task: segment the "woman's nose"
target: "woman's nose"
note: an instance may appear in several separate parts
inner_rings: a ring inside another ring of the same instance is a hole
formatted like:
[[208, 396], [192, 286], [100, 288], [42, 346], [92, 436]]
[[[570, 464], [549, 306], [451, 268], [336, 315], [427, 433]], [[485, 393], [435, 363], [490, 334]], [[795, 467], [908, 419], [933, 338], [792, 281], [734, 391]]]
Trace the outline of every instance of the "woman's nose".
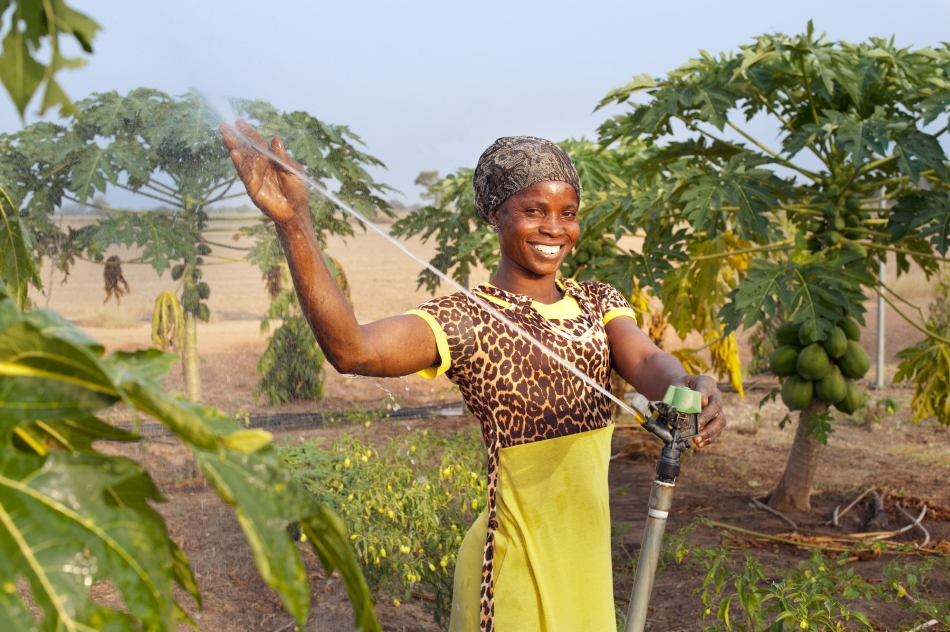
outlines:
[[556, 216], [548, 216], [545, 217], [540, 227], [540, 231], [547, 235], [558, 236], [564, 233], [565, 228]]

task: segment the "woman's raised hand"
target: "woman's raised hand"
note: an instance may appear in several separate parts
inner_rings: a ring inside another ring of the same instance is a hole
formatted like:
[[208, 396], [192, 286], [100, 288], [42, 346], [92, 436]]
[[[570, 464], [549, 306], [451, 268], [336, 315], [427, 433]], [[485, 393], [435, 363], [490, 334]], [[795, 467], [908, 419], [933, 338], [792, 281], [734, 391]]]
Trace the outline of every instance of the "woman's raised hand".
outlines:
[[[309, 222], [310, 217], [308, 201], [309, 195], [307, 185], [301, 177], [285, 166], [286, 165], [303, 172], [303, 167], [289, 157], [280, 138], [276, 135], [270, 143], [248, 123], [238, 120], [236, 128], [223, 123], [219, 128], [225, 145], [250, 198], [258, 208], [280, 226], [286, 225], [298, 218]], [[284, 164], [272, 159], [271, 154], [279, 158]]]

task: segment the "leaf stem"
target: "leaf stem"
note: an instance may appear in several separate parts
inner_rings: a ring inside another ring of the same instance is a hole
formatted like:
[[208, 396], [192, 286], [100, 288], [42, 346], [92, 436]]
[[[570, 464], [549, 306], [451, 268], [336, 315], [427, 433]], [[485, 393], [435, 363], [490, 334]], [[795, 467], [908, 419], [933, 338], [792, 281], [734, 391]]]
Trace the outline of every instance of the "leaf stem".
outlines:
[[893, 252], [906, 255], [931, 259], [943, 262], [950, 262], [950, 258], [941, 256], [926, 252], [922, 252], [888, 246], [874, 243], [854, 242], [855, 243], [860, 243], [866, 247]]
[[733, 250], [707, 255], [701, 255], [690, 257], [689, 261], [695, 261], [710, 260], [742, 254], [758, 252], [765, 252], [777, 250], [784, 250], [793, 247], [794, 243], [794, 239], [788, 239], [776, 243], [753, 247]]
[[731, 121], [727, 119], [727, 124], [738, 133], [758, 147], [773, 157], [779, 164], [796, 171], [808, 177], [816, 182], [820, 182], [820, 177], [814, 173], [799, 167], [783, 157], [760, 142], [740, 128]]
[[166, 199], [141, 190], [141, 188], [137, 189], [134, 189], [126, 185], [118, 184], [116, 186], [136, 194], [142, 195], [159, 201], [169, 205], [175, 208], [181, 208], [180, 202], [176, 200], [168, 200]]
[[925, 327], [918, 324], [909, 317], [889, 298], [876, 286], [872, 287], [876, 293], [886, 302], [903, 318], [912, 326], [926, 335], [927, 337], [944, 343], [950, 345], [950, 338], [946, 338], [932, 331]]
[[120, 209], [101, 205], [94, 203], [89, 203], [83, 202], [78, 199], [64, 193], [62, 197], [81, 205], [98, 209], [108, 213], [130, 214], [143, 215], [150, 213], [150, 211], [140, 211], [128, 209]]

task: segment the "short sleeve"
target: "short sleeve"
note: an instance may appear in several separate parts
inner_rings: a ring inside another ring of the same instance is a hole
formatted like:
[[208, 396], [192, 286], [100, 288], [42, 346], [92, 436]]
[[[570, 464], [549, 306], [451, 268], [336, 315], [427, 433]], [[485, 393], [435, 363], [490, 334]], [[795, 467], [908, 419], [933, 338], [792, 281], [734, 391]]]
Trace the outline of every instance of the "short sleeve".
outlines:
[[451, 380], [464, 364], [464, 358], [471, 354], [472, 324], [471, 316], [468, 310], [468, 301], [462, 293], [433, 299], [408, 312], [423, 319], [432, 331], [435, 338], [439, 355], [439, 366], [428, 367], [417, 373], [424, 378], [433, 379], [448, 372]]
[[598, 283], [598, 293], [600, 301], [600, 305], [603, 315], [603, 324], [605, 325], [617, 317], [630, 317], [637, 323], [636, 313], [631, 308], [627, 300], [620, 291], [607, 284]]

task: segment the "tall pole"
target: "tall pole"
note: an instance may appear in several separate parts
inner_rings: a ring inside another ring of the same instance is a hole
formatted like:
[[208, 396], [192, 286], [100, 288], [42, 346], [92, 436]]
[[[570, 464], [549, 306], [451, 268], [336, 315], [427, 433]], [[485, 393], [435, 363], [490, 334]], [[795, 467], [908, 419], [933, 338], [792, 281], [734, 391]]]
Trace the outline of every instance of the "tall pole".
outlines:
[[[886, 270], [886, 251], [879, 263], [879, 269], [878, 274], [880, 283], [877, 304], [878, 315], [877, 318], [877, 338], [876, 389], [883, 389], [885, 381], [885, 303], [883, 295]], [[885, 190], [883, 187], [880, 194], [879, 208], [883, 209], [886, 207], [884, 198]]]
[[658, 478], [654, 483], [649, 503], [648, 515], [631, 598], [625, 625], [624, 632], [643, 632], [645, 625], [652, 590], [667, 521], [672, 502], [675, 483], [663, 481]]

